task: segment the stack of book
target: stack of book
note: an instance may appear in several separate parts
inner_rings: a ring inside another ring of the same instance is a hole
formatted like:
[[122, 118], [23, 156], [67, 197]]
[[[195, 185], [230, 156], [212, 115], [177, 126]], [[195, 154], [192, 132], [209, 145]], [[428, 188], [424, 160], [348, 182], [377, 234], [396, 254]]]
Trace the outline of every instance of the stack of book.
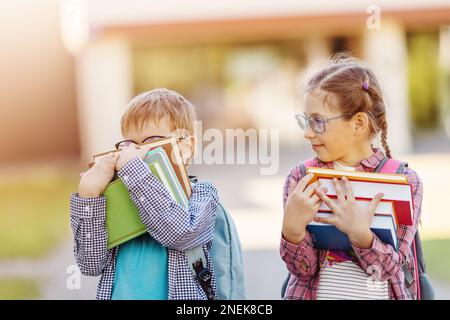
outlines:
[[[371, 230], [385, 243], [389, 244], [396, 250], [398, 249], [397, 236], [397, 231], [398, 225], [413, 225], [413, 211], [412, 188], [407, 179], [406, 175], [398, 174], [391, 174], [367, 172], [353, 172], [311, 167], [306, 169], [307, 174], [313, 172], [314, 176], [309, 183], [310, 184], [316, 181], [320, 181], [320, 185], [327, 188], [327, 196], [337, 203], [337, 196], [332, 181], [334, 177], [341, 179], [344, 175], [349, 179], [357, 203], [362, 209], [368, 206], [370, 202], [377, 193], [381, 192], [385, 195], [375, 210], [375, 215], [372, 221]], [[352, 250], [351, 244], [347, 236], [333, 225], [313, 221], [308, 224], [307, 229], [312, 237], [315, 248], [325, 250]], [[328, 217], [333, 214], [331, 209], [323, 202], [317, 214], [320, 217]]]
[[[141, 222], [138, 210], [131, 199], [128, 190], [123, 182], [115, 175], [112, 182], [108, 185], [103, 194], [106, 198], [106, 227], [108, 234], [108, 250], [147, 232], [145, 225]], [[183, 162], [176, 138], [167, 138], [148, 144], [152, 147], [145, 157], [143, 162], [147, 163], [151, 171], [162, 183], [167, 189], [174, 200], [184, 207], [188, 207], [188, 200], [191, 194], [191, 186], [187, 172]], [[111, 152], [107, 152], [94, 156], [94, 159], [102, 156]]]

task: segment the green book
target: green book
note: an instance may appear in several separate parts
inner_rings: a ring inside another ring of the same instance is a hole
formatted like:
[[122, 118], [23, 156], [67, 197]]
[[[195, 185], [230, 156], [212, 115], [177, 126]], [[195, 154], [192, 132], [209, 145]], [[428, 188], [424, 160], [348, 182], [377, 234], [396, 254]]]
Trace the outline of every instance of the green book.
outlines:
[[[141, 222], [138, 210], [132, 201], [129, 195], [128, 190], [122, 180], [117, 178], [109, 184], [104, 193], [106, 200], [106, 228], [108, 232], [108, 250], [114, 247], [130, 240], [147, 232], [145, 225]], [[188, 207], [188, 199], [179, 181], [171, 163], [168, 158], [166, 153], [161, 146], [148, 152], [144, 160], [148, 165], [151, 171], [162, 183], [167, 189], [173, 198], [182, 206]]]

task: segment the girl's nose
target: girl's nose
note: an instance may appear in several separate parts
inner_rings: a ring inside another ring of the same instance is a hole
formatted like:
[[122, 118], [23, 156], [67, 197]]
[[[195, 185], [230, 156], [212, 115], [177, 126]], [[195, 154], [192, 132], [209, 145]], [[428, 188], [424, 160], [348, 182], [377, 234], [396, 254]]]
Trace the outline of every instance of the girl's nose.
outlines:
[[313, 130], [312, 130], [310, 126], [307, 126], [305, 130], [304, 131], [304, 138], [307, 139], [311, 139], [315, 138], [315, 134]]

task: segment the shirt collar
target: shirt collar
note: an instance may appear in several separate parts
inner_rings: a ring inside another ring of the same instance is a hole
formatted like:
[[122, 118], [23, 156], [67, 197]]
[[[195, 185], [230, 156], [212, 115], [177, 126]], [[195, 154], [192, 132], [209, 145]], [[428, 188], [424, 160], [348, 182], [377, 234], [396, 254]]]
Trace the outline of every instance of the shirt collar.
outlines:
[[[363, 166], [374, 170], [380, 163], [385, 156], [384, 152], [379, 148], [372, 148], [372, 149], [374, 153], [370, 156], [360, 161], [360, 166], [359, 164], [356, 168], [357, 171], [364, 171], [364, 170]], [[327, 162], [323, 162], [316, 157], [315, 156], [314, 161], [319, 165], [317, 166], [322, 167], [333, 168], [333, 161]]]
[[381, 149], [379, 148], [373, 148], [374, 153], [372, 155], [365, 159], [361, 161], [361, 164], [367, 167], [375, 169], [385, 157], [385, 155]]

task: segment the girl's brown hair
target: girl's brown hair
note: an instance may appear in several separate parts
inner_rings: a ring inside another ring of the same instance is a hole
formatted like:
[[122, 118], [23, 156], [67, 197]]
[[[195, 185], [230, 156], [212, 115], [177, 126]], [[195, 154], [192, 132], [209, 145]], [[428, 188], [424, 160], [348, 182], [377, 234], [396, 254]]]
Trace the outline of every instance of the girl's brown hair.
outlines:
[[345, 120], [350, 120], [353, 116], [359, 112], [363, 112], [368, 115], [370, 122], [370, 135], [372, 138], [381, 132], [381, 141], [387, 157], [392, 158], [390, 149], [387, 142], [387, 125], [385, 109], [385, 105], [380, 86], [373, 72], [369, 69], [347, 54], [339, 54], [333, 58], [330, 66], [314, 74], [307, 86], [307, 92], [313, 91], [319, 89], [328, 93], [325, 97], [326, 103], [332, 98], [334, 104], [343, 112]]

